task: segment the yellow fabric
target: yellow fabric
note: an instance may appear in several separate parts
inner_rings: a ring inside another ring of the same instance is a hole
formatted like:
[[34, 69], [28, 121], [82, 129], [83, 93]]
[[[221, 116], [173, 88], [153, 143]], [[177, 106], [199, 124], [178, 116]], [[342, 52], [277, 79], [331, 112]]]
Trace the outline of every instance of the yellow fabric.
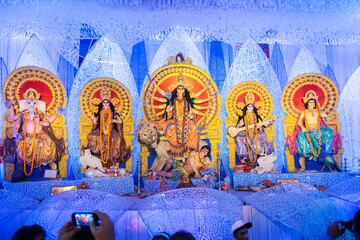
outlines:
[[[42, 131], [38, 133], [37, 132], [35, 142], [34, 139], [34, 134], [26, 133], [26, 162], [28, 163], [32, 160], [33, 148], [35, 143], [34, 169], [43, 164], [48, 164], [54, 162], [56, 159], [56, 145], [47, 134]], [[17, 150], [18, 157], [22, 162], [24, 153], [23, 146], [23, 140], [19, 140]]]

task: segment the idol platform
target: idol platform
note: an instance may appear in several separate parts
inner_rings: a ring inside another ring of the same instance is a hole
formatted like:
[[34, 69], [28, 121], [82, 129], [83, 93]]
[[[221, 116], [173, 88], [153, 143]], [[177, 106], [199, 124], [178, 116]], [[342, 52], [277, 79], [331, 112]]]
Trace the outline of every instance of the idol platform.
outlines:
[[[110, 177], [106, 178], [102, 177], [92, 178], [85, 178], [77, 180], [58, 180], [44, 181], [10, 182], [4, 182], [4, 189], [7, 190], [20, 193], [35, 199], [43, 199], [50, 196], [52, 187], [78, 186], [83, 182], [87, 183], [89, 189], [111, 193], [111, 194], [122, 195], [129, 194], [134, 192], [134, 179], [130, 176], [120, 176], [118, 177]], [[315, 172], [303, 173], [288, 173], [274, 174], [266, 173], [262, 174], [250, 173], [233, 173], [233, 188], [239, 186], [248, 186], [251, 184], [259, 183], [267, 179], [277, 184], [277, 181], [288, 182], [288, 180], [298, 180], [298, 182], [311, 185], [324, 186], [326, 189], [341, 182], [351, 178], [352, 176], [345, 172], [325, 172], [323, 173]], [[152, 194], [158, 192], [160, 185], [160, 180], [144, 180], [144, 191]], [[214, 178], [206, 182], [201, 179], [192, 178], [193, 185], [197, 187], [204, 187], [214, 189], [219, 179]], [[167, 189], [176, 189], [179, 185], [179, 181], [167, 180]]]

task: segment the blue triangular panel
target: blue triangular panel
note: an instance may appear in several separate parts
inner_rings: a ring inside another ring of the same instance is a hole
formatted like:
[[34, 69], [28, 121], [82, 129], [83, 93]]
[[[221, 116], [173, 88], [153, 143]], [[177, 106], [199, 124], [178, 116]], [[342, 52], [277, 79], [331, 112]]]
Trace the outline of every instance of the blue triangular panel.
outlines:
[[284, 90], [285, 87], [287, 83], [287, 75], [284, 61], [282, 53], [278, 43], [275, 43], [274, 47], [272, 52], [270, 61], [275, 73], [276, 74], [280, 84], [282, 90]]
[[7, 68], [3, 59], [3, 58], [0, 57], [0, 72], [1, 90], [2, 88], [6, 78], [8, 75], [8, 73]]
[[209, 69], [211, 76], [217, 85], [220, 92], [226, 77], [226, 71], [225, 67], [224, 56], [222, 47], [222, 43], [219, 41], [214, 41], [212, 42], [211, 43], [210, 52]]
[[340, 90], [339, 86], [334, 73], [332, 69], [329, 64], [328, 64], [325, 69], [324, 74], [326, 76], [332, 80], [336, 85], [339, 90]]
[[[0, 58], [0, 79], [1, 87], [0, 89], [2, 90], [4, 83], [8, 74], [7, 68], [2, 58]], [[5, 106], [1, 96], [0, 107], [0, 132], [2, 131], [2, 127], [4, 122], [3, 120], [5, 111]], [[0, 182], [4, 179], [5, 175], [4, 175], [5, 173], [3, 168], [4, 164], [1, 164], [0, 169]], [[2, 96], [2, 92], [1, 90], [1, 94]]]
[[57, 72], [58, 70], [59, 77], [61, 80], [66, 90], [67, 96], [68, 99], [70, 94], [71, 89], [77, 70], [74, 66], [61, 55], [60, 56], [58, 68]]
[[136, 84], [137, 82], [138, 90], [139, 95], [141, 92], [142, 83], [145, 77], [148, 70], [147, 59], [145, 46], [145, 42], [143, 41], [133, 46], [132, 51], [132, 53], [130, 63], [130, 65]]

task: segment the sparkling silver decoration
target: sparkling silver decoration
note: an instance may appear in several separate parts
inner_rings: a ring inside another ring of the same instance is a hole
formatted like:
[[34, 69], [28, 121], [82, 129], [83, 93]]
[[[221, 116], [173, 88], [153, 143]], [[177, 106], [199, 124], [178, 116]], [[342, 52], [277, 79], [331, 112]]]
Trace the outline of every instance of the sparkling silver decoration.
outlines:
[[168, 57], [172, 56], [176, 56], [177, 53], [181, 52], [185, 58], [190, 57], [193, 65], [197, 66], [208, 72], [208, 68], [201, 54], [196, 46], [194, 42], [189, 36], [186, 31], [184, 27], [176, 27], [170, 32], [161, 45], [156, 53], [152, 62], [149, 68], [150, 74], [152, 74], [159, 68], [163, 66], [168, 64]]
[[[136, 7], [145, 7], [149, 6], [153, 9], [175, 8], [180, 10], [193, 9], [200, 9], [209, 7], [219, 9], [230, 9], [257, 10], [264, 12], [271, 11], [296, 11], [313, 12], [317, 11], [321, 12], [344, 11], [356, 9], [360, 6], [356, 1], [351, 1], [341, 0], [335, 1], [328, 0], [316, 1], [306, 0], [294, 2], [292, 1], [281, 1], [267, 0], [259, 2], [255, 1], [221, 0], [198, 0], [176, 1], [152, 0], [151, 1], [145, 0], [135, 0], [131, 1], [117, 0], [95, 0], [100, 6], [115, 7], [115, 8], [122, 7], [129, 7], [127, 8]], [[8, 6], [15, 5], [13, 6], [24, 4], [31, 6], [44, 2], [40, 0], [3, 0], [2, 5]], [[53, 0], [49, 0], [46, 2], [54, 3], [59, 1]], [[86, 0], [79, 0], [79, 3], [88, 3]]]
[[58, 76], [57, 70], [56, 69], [54, 65], [44, 47], [41, 43], [40, 41], [35, 34], [33, 34], [28, 41], [23, 50], [23, 51], [20, 56], [17, 64], [15, 68], [17, 69], [23, 67], [33, 67], [33, 66], [45, 69], [57, 76]]
[[343, 149], [345, 149], [343, 156], [343, 161], [346, 165], [346, 169], [352, 173], [360, 174], [360, 139], [359, 135], [360, 131], [360, 125], [359, 121], [360, 117], [360, 68], [359, 66], [352, 75], [344, 87], [340, 95], [340, 99], [338, 107], [338, 111], [340, 116], [339, 118], [341, 125], [341, 134], [344, 138], [343, 139]]
[[[281, 97], [282, 93], [280, 84], [272, 67], [268, 59], [261, 48], [259, 46], [253, 39], [249, 39], [243, 44], [230, 69], [225, 80], [221, 93], [221, 107], [220, 115], [224, 120], [227, 116], [225, 105], [226, 98], [231, 90], [233, 88], [240, 83], [247, 81], [255, 81], [264, 85], [269, 91], [273, 99], [274, 106], [272, 114], [275, 116], [275, 123], [274, 123], [276, 135], [274, 139], [274, 143], [277, 143], [275, 150], [275, 154], [277, 157], [275, 164], [280, 170], [284, 163], [284, 157], [285, 147], [283, 139], [284, 130], [283, 129], [283, 119], [284, 113], [281, 106]], [[223, 160], [225, 165], [229, 164], [228, 156], [227, 139], [226, 137], [227, 131], [224, 123], [222, 126], [222, 133], [220, 145], [221, 153], [219, 158]]]
[[190, 232], [194, 235], [196, 239], [232, 239], [231, 227], [233, 223], [241, 218], [242, 214], [242, 201], [236, 197], [227, 193], [227, 192], [204, 188], [189, 188], [173, 190], [157, 194], [140, 201], [139, 204], [139, 213], [145, 225], [152, 235], [159, 232], [167, 232], [172, 234], [180, 230], [185, 230]]
[[[132, 103], [132, 110], [131, 114], [135, 117], [135, 123], [139, 122], [140, 110], [140, 100], [137, 92], [137, 88], [131, 70], [122, 50], [114, 40], [106, 36], [104, 36], [97, 41], [85, 58], [75, 78], [73, 84], [68, 102], [68, 109], [72, 110], [67, 112], [66, 120], [69, 144], [68, 151], [70, 158], [68, 162], [72, 168], [76, 179], [81, 178], [80, 157], [80, 152], [78, 146], [80, 146], [79, 131], [79, 119], [81, 112], [79, 102], [80, 93], [87, 83], [96, 78], [105, 77], [114, 79], [120, 82], [128, 89], [133, 102]], [[134, 138], [132, 145], [136, 147], [135, 148], [132, 153], [133, 157], [133, 170], [136, 170], [136, 158], [140, 149], [139, 145]]]
[[133, 202], [129, 201], [125, 198], [115, 195], [103, 192], [88, 190], [74, 190], [56, 194], [45, 199], [28, 217], [26, 223], [27, 225], [38, 224], [44, 228], [47, 234], [47, 239], [57, 239], [58, 232], [65, 223], [71, 220], [71, 216], [73, 212], [91, 212], [95, 210], [107, 213], [115, 223], [133, 204]]
[[49, 190], [53, 187], [72, 186], [79, 186], [83, 181], [87, 183], [89, 188], [93, 190], [106, 192], [108, 193], [122, 195], [134, 192], [134, 180], [132, 176], [125, 176], [121, 177], [112, 178], [110, 182], [108, 178], [87, 178], [76, 180], [64, 180], [58, 181], [46, 181], [38, 182], [40, 181], [30, 182], [30, 181], [19, 183], [7, 182], [6, 180], [3, 184], [5, 189], [14, 192], [20, 192], [25, 195], [37, 199], [41, 199], [49, 197], [51, 193]]
[[[244, 200], [277, 224], [284, 226], [289, 229], [293, 230], [294, 239], [323, 239], [327, 228], [332, 222], [342, 220], [347, 220], [346, 215], [332, 199], [312, 186], [298, 183], [293, 183], [289, 184], [284, 184], [267, 189], [264, 190], [244, 198]], [[300, 236], [300, 238], [294, 237], [296, 236]]]
[[355, 177], [350, 179], [339, 183], [330, 187], [330, 188], [326, 189], [324, 193], [330, 196], [338, 198], [352, 203], [360, 207], [360, 191], [359, 193], [360, 185], [360, 179], [359, 177]]
[[299, 52], [291, 69], [288, 81], [289, 82], [298, 76], [308, 73], [315, 73], [322, 74], [318, 65], [311, 52], [305, 47], [303, 47]]
[[38, 201], [32, 198], [19, 193], [2, 189], [0, 191], [0, 222], [1, 222], [8, 217], [15, 214], [25, 210], [31, 210], [35, 208], [39, 203]]
[[133, 45], [145, 39], [164, 40], [171, 29], [177, 26], [186, 26], [186, 31], [194, 42], [220, 40], [231, 44], [239, 42], [245, 42], [250, 35], [256, 42], [275, 43], [293, 45], [303, 45], [358, 44], [359, 40], [360, 27], [358, 23], [359, 2], [343, 0], [339, 1], [328, 0], [314, 1], [309, 0], [301, 1], [281, 1], [275, 0], [253, 1], [225, 0], [198, 0], [176, 1], [151, 0], [149, 5], [146, 0], [126, 1], [119, 0], [115, 1], [109, 0], [88, 1], [84, 0], [50, 1], [30, 0], [26, 1], [12, 0], [1, 1], [0, 16], [0, 38], [10, 39], [22, 34], [30, 35], [36, 33], [41, 40], [49, 41], [67, 60], [77, 67], [79, 56], [79, 39], [87, 35], [80, 33], [84, 23], [94, 29], [90, 30], [98, 35], [113, 34], [122, 48], [130, 50]]
[[[149, 67], [149, 74], [151, 75], [158, 69], [168, 64], [168, 58], [171, 56], [176, 56], [180, 51], [184, 56], [185, 58], [189, 57], [192, 61], [192, 65], [197, 66], [209, 73], [208, 68], [200, 52], [193, 41], [186, 32], [185, 28], [181, 27], [176, 27], [169, 33], [157, 51]], [[142, 89], [144, 89], [145, 85], [148, 81], [148, 77], [145, 77]]]

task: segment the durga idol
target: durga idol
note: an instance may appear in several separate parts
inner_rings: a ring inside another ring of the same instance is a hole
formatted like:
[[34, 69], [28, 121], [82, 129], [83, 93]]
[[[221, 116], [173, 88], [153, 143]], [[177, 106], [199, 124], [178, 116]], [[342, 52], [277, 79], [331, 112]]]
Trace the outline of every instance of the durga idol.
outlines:
[[195, 105], [206, 102], [211, 101], [211, 98], [201, 99], [202, 100], [195, 99], [207, 90], [207, 87], [205, 87], [197, 93], [190, 93], [189, 89], [193, 87], [187, 84], [182, 74], [180, 73], [175, 86], [169, 86], [173, 89], [169, 99], [166, 98], [166, 93], [156, 85], [153, 85], [164, 98], [160, 98], [152, 96], [153, 99], [164, 103], [164, 106], [155, 106], [152, 108], [165, 108], [164, 114], [162, 119], [158, 121], [151, 121], [159, 127], [159, 128], [164, 130], [166, 137], [170, 144], [171, 148], [169, 154], [173, 157], [179, 156], [182, 157], [191, 150], [198, 151], [199, 134], [196, 123], [196, 114], [205, 115], [198, 109], [204, 109], [204, 107]]

